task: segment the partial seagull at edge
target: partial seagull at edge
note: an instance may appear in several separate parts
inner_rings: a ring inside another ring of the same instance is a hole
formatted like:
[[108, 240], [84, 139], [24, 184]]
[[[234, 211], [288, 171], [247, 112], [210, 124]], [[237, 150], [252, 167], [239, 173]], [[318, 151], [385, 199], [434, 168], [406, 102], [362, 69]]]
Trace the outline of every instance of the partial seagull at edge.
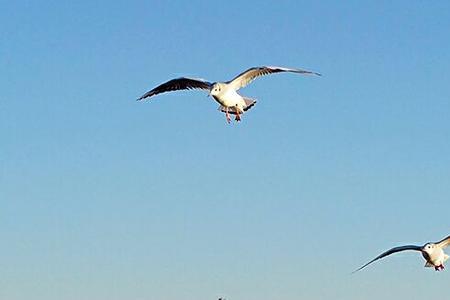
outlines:
[[434, 267], [435, 271], [445, 270], [444, 263], [450, 256], [443, 252], [445, 248], [450, 245], [450, 236], [447, 237], [438, 242], [429, 242], [422, 246], [412, 245], [398, 246], [386, 251], [367, 263], [362, 266], [353, 272], [354, 273], [366, 267], [370, 264], [376, 261], [392, 254], [404, 251], [417, 251], [421, 253], [426, 262], [424, 267]]

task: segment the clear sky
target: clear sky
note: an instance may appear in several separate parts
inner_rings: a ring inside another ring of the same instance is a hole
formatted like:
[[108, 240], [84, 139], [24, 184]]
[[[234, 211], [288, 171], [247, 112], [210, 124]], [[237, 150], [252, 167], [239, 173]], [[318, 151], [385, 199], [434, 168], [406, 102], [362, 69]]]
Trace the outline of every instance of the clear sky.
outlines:
[[[423, 268], [424, 262], [419, 253], [403, 253], [386, 259], [352, 276], [350, 272], [391, 246], [438, 240], [450, 233], [450, 97], [450, 5], [448, 1], [164, 1], [3, 1], [0, 12], [0, 271], [0, 300], [169, 300], [182, 299], [211, 300], [221, 296], [231, 300], [346, 299], [423, 299], [449, 285], [450, 272], [437, 272]], [[143, 104], [134, 100], [156, 85], [177, 76], [195, 76], [214, 81], [227, 80], [247, 68], [261, 65], [296, 67], [322, 72], [323, 78], [281, 74], [260, 78], [241, 92], [259, 100], [239, 124], [228, 125], [214, 102], [201, 91], [177, 92], [158, 96]]]

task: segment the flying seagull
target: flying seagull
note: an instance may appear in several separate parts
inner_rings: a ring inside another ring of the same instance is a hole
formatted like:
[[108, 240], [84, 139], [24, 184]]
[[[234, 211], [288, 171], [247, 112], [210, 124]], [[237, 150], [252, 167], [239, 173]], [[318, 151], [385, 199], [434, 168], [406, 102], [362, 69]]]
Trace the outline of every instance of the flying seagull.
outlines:
[[264, 66], [262, 67], [254, 67], [247, 70], [238, 75], [232, 80], [225, 82], [218, 82], [212, 83], [202, 79], [183, 77], [170, 80], [158, 86], [141, 96], [138, 100], [148, 98], [161, 93], [178, 90], [200, 89], [208, 91], [210, 95], [219, 103], [219, 110], [226, 114], [227, 123], [231, 122], [230, 114], [236, 115], [235, 120], [240, 121], [243, 113], [255, 105], [256, 100], [250, 98], [244, 97], [237, 93], [238, 90], [246, 86], [258, 77], [275, 73], [286, 72], [321, 76], [321, 74], [314, 72], [299, 69], [287, 68], [272, 66]]
[[364, 268], [370, 264], [389, 255], [399, 252], [403, 251], [412, 250], [421, 252], [422, 255], [426, 261], [425, 267], [434, 267], [436, 271], [439, 271], [445, 269], [443, 263], [450, 257], [444, 253], [443, 249], [450, 245], [450, 236], [449, 236], [438, 242], [434, 243], [430, 242], [422, 246], [410, 245], [395, 247], [381, 254], [369, 262], [364, 265], [353, 272], [354, 273]]

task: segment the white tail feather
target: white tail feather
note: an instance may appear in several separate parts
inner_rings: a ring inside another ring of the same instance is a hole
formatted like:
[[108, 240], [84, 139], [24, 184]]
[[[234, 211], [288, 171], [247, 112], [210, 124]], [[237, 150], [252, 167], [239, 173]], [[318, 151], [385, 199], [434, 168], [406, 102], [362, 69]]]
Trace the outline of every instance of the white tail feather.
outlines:
[[[245, 97], [243, 97], [245, 102], [246, 106], [243, 108], [244, 112], [248, 110], [255, 105], [257, 101], [253, 99]], [[235, 115], [236, 113], [236, 108], [234, 107], [229, 107], [228, 109], [228, 113], [231, 114]], [[219, 106], [218, 110], [219, 110], [222, 112], [226, 112], [226, 107], [222, 106]]]

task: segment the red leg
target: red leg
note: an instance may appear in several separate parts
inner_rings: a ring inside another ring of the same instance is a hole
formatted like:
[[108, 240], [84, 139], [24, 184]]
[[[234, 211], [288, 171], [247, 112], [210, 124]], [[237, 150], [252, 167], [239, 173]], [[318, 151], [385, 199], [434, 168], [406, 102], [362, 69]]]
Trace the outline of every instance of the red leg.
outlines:
[[241, 121], [241, 118], [238, 110], [236, 110], [236, 115], [235, 119], [237, 122]]
[[438, 266], [435, 266], [435, 271], [440, 271], [445, 269], [444, 265], [442, 264]]
[[226, 119], [229, 124], [231, 121], [231, 119], [229, 114], [228, 107], [226, 107], [225, 111], [226, 115]]

